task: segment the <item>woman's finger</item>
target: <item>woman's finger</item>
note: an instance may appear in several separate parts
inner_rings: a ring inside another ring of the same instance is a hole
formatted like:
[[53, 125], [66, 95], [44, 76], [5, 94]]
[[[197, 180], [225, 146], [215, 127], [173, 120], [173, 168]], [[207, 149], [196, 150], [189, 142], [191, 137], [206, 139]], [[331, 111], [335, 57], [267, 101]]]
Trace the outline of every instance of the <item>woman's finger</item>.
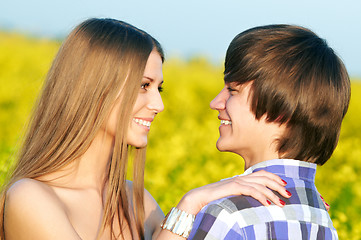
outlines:
[[[254, 198], [263, 204], [263, 205], [268, 206], [272, 203], [269, 202], [271, 201], [278, 206], [283, 207], [284, 203], [273, 191], [261, 184], [250, 182], [241, 181], [237, 179], [230, 179], [226, 182], [222, 182], [222, 191], [215, 191], [219, 198], [229, 196], [229, 193], [233, 193], [230, 195], [244, 195], [249, 196]], [[209, 196], [213, 195], [209, 192]], [[225, 196], [219, 196], [223, 194]]]
[[320, 197], [322, 200], [325, 206], [327, 211], [329, 211], [330, 207], [329, 203], [328, 205], [327, 203], [321, 195], [320, 196]]
[[279, 176], [273, 173], [268, 172], [264, 170], [259, 170], [261, 171], [254, 172], [246, 176], [262, 176], [267, 177], [279, 183], [280, 185], [285, 186], [287, 185], [287, 182], [285, 181]]
[[263, 185], [254, 183], [254, 185], [252, 185], [256, 190], [262, 194], [268, 199], [276, 205], [282, 207], [285, 205], [285, 202], [281, 199], [271, 190]]
[[276, 191], [282, 195], [284, 197], [288, 198], [292, 196], [292, 195], [283, 185], [279, 184], [279, 182], [272, 179], [267, 176], [254, 176], [249, 175], [245, 176], [242, 176], [236, 177], [236, 180], [240, 181], [244, 181], [250, 183], [257, 183], [265, 186], [272, 190]]

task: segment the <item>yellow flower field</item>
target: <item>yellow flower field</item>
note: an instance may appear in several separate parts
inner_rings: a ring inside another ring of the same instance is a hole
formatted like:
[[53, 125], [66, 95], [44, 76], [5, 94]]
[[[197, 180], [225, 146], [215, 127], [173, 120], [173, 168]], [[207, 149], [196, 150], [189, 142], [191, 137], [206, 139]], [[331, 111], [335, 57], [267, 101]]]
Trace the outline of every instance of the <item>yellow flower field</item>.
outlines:
[[[222, 75], [223, 65], [216, 66], [211, 64], [205, 58], [199, 57], [185, 61], [177, 59], [167, 59], [164, 68], [164, 91], [162, 95], [165, 106], [165, 110], [157, 116], [151, 127], [146, 166], [145, 185], [160, 205], [165, 213], [179, 201], [183, 194], [193, 188], [244, 172], [243, 171], [243, 160], [234, 154], [226, 153], [219, 153], [215, 147], [215, 143], [218, 137], [218, 124], [217, 113], [209, 108], [209, 103], [223, 86]], [[58, 41], [42, 39], [30, 38], [17, 34], [0, 32], [0, 186], [4, 183], [10, 166], [13, 161], [33, 105], [39, 92], [47, 71], [60, 45]], [[361, 81], [353, 78], [351, 105], [344, 121], [339, 144], [332, 158], [324, 166], [319, 167], [316, 182], [318, 189], [326, 200], [331, 206], [330, 213], [335, 226], [338, 231], [340, 239], [361, 239], [361, 189], [360, 185], [361, 159]]]

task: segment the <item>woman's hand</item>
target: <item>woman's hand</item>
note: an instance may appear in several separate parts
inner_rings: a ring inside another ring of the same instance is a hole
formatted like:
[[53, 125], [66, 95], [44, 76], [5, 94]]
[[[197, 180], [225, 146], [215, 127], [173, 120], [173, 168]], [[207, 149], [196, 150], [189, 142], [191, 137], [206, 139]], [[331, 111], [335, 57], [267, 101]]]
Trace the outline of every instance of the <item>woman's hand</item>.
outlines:
[[322, 196], [321, 194], [320, 197], [324, 204], [327, 211], [329, 211], [330, 207], [330, 205], [326, 202]]
[[254, 198], [266, 206], [270, 205], [271, 201], [278, 206], [283, 207], [285, 203], [274, 193], [273, 194], [272, 189], [287, 198], [291, 197], [291, 193], [286, 190], [285, 187], [287, 183], [278, 176], [263, 170], [244, 176], [238, 176], [200, 187], [187, 192], [177, 206], [177, 208], [195, 215], [206, 205], [210, 202], [221, 198], [233, 195], [246, 195]]
[[[262, 170], [248, 175], [235, 177], [200, 187], [192, 190], [185, 194], [181, 201], [178, 203], [177, 208], [191, 214], [196, 215], [204, 206], [213, 201], [225, 197], [235, 195], [245, 195], [250, 196], [261, 202], [263, 205], [267, 206], [271, 204], [270, 200], [277, 205], [281, 207], [285, 204], [272, 190], [273, 190], [279, 193], [283, 196], [287, 198], [291, 197], [291, 194], [285, 188], [287, 183], [278, 176], [272, 173], [271, 173]], [[169, 239], [176, 240], [185, 239], [167, 230], [162, 230], [156, 238], [158, 240]]]

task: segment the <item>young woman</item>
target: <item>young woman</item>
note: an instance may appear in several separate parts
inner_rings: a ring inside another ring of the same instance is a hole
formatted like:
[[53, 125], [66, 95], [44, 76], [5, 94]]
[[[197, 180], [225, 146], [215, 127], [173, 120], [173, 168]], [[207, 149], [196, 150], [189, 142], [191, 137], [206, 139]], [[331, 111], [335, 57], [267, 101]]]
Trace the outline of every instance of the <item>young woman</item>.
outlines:
[[[3, 190], [1, 198], [1, 217], [0, 227], [1, 239], [13, 240], [32, 239], [75, 239], [180, 239], [168, 221], [162, 226], [172, 231], [161, 230], [160, 224], [164, 216], [158, 205], [149, 193], [144, 190], [144, 166], [148, 132], [155, 117], [164, 107], [160, 94], [163, 82], [162, 69], [164, 58], [160, 44], [148, 34], [126, 23], [111, 19], [89, 19], [81, 24], [72, 31], [61, 47], [47, 76], [42, 92], [35, 109], [16, 165], [10, 180]], [[269, 188], [277, 191], [288, 198], [282, 179], [265, 171], [244, 177], [238, 177], [205, 186], [188, 192], [179, 203], [177, 208], [191, 214], [195, 214], [210, 201], [227, 195], [242, 194], [250, 195], [266, 205], [270, 204], [269, 199], [280, 206], [279, 199]], [[133, 166], [133, 182], [126, 181], [128, 156], [132, 156]], [[180, 218], [174, 222], [182, 223]]]

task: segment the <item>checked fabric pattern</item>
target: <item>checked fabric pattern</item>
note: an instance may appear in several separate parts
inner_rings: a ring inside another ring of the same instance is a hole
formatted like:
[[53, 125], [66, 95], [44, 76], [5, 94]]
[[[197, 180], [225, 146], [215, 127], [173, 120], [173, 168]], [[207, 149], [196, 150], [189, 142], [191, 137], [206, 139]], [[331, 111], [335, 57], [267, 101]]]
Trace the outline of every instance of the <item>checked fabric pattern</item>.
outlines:
[[316, 168], [316, 164], [296, 160], [286, 159], [275, 159], [259, 163], [246, 170], [243, 175], [262, 170], [274, 173], [278, 175], [287, 182], [287, 190], [291, 192], [292, 196], [288, 199], [284, 198], [277, 194], [287, 204], [282, 208], [273, 204], [269, 206], [264, 206], [256, 200], [251, 197], [245, 196], [233, 196], [224, 198], [211, 202], [206, 206], [197, 214], [192, 231], [188, 239], [197, 240], [203, 239], [208, 240], [216, 240], [223, 239], [227, 240], [242, 239], [251, 239], [264, 240], [269, 239], [276, 240], [290, 239], [294, 240], [315, 239], [325, 239], [329, 240], [338, 239], [337, 233], [327, 212], [314, 183]]

